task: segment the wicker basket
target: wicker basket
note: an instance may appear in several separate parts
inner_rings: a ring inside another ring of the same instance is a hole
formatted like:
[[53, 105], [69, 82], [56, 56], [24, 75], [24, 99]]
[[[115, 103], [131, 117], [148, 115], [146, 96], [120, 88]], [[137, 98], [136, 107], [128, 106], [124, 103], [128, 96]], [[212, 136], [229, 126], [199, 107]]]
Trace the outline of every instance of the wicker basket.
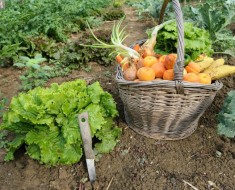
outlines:
[[[198, 125], [198, 121], [204, 112], [213, 101], [218, 90], [222, 88], [222, 83], [216, 81], [212, 84], [206, 85], [196, 83], [182, 82], [184, 65], [184, 39], [183, 20], [180, 5], [178, 0], [173, 0], [178, 30], [178, 36], [177, 59], [174, 69], [175, 81], [169, 81], [163, 80], [159, 81], [139, 82], [126, 81], [123, 77], [122, 71], [120, 67], [117, 67], [117, 72], [116, 79], [119, 90], [119, 94], [124, 104], [125, 119], [129, 127], [140, 134], [154, 139], [175, 140], [186, 138], [194, 132]], [[144, 42], [141, 40], [140, 44]]]

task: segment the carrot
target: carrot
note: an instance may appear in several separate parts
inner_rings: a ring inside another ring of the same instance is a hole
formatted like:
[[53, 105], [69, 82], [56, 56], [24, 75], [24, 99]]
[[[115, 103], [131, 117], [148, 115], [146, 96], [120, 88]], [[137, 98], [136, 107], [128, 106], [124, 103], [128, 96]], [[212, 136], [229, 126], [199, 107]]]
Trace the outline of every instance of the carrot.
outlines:
[[120, 54], [116, 56], [116, 60], [120, 65], [123, 60], [122, 56]]
[[139, 52], [140, 48], [140, 45], [139, 44], [135, 44], [133, 48], [135, 51]]

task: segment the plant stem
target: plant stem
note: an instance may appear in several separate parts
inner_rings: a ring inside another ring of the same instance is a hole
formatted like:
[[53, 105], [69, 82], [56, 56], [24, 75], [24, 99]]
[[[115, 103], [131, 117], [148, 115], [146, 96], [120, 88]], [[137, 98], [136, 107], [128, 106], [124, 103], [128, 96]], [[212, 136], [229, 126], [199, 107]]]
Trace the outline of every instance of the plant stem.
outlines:
[[152, 32], [151, 35], [150, 39], [147, 40], [144, 45], [147, 45], [153, 48], [156, 44], [156, 40], [159, 29], [160, 30], [166, 25], [167, 25], [173, 22], [174, 21], [176, 20], [174, 19], [172, 20], [170, 20], [165, 22], [161, 24], [156, 26]]

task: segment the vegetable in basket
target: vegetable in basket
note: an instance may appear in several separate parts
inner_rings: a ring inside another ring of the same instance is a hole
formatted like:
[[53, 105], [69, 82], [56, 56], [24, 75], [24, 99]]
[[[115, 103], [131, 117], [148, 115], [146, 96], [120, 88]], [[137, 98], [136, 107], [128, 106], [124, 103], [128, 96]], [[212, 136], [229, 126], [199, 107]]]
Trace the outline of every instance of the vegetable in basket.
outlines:
[[149, 59], [148, 55], [149, 56], [156, 56], [156, 53], [154, 51], [154, 47], [156, 43], [156, 40], [158, 32], [161, 29], [166, 25], [174, 21], [172, 20], [168, 21], [157, 26], [153, 30], [151, 38], [146, 41], [140, 48], [138, 44], [132, 48], [125, 46], [123, 43], [127, 36], [125, 35], [124, 31], [125, 27], [122, 29], [120, 29], [123, 19], [116, 24], [115, 23], [112, 30], [111, 41], [113, 43], [109, 44], [103, 42], [96, 37], [92, 31], [88, 23], [88, 26], [92, 34], [97, 41], [98, 42], [97, 44], [87, 45], [81, 44], [81, 45], [93, 47], [98, 48], [110, 48], [114, 51], [110, 54], [116, 54], [116, 59], [122, 68], [123, 72], [124, 79], [132, 81], [136, 79], [137, 77], [137, 70], [143, 66], [143, 59], [145, 58]]
[[[111, 37], [111, 44], [104, 43], [95, 36], [90, 27], [89, 28], [92, 34], [98, 43], [90, 45], [83, 45], [98, 48], [109, 48], [113, 49], [112, 54], [116, 54], [116, 60], [122, 69], [123, 73], [123, 78], [128, 81], [133, 81], [137, 82], [141, 81], [166, 80], [174, 80], [174, 65], [177, 59], [176, 49], [177, 45], [177, 29], [174, 20], [170, 20], [156, 26], [152, 29], [148, 39], [142, 44], [135, 43], [132, 48], [126, 46], [123, 43], [127, 36], [124, 31], [125, 27], [121, 29], [122, 19], [116, 25], [114, 24]], [[183, 73], [183, 81], [205, 84], [211, 84], [213, 80], [216, 80], [230, 75], [235, 73], [233, 66], [226, 66], [220, 67], [221, 71], [217, 71], [216, 69], [211, 70], [211, 68], [217, 66], [217, 64], [221, 64], [222, 59], [215, 60], [211, 57], [207, 57], [214, 51], [211, 48], [211, 42], [209, 39], [209, 34], [205, 30], [194, 27], [191, 23], [185, 23], [185, 46], [186, 52], [190, 58], [186, 64]], [[167, 48], [168, 52], [165, 52]], [[149, 29], [148, 33], [150, 33]]]

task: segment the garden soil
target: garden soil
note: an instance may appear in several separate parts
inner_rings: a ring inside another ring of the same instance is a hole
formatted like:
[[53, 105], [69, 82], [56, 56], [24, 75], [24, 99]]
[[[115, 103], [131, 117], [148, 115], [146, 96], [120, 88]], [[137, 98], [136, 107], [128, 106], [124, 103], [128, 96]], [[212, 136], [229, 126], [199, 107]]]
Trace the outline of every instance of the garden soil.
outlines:
[[[120, 141], [113, 151], [98, 158], [96, 162], [97, 181], [95, 184], [95, 190], [189, 190], [193, 189], [204, 190], [210, 189], [219, 190], [235, 190], [235, 140], [219, 136], [216, 131], [216, 116], [220, 110], [223, 103], [224, 99], [229, 91], [235, 89], [235, 77], [228, 77], [222, 80], [224, 86], [217, 94], [212, 104], [203, 115], [200, 120], [199, 125], [194, 133], [186, 139], [175, 141], [161, 141], [145, 137], [138, 134], [129, 128], [125, 121], [123, 110], [123, 105], [118, 95], [118, 90], [114, 80], [115, 76], [115, 65], [107, 67], [101, 66], [95, 63], [90, 63], [93, 69], [88, 73], [84, 71], [73, 71], [68, 77], [52, 79], [47, 85], [54, 82], [60, 83], [77, 79], [85, 79], [91, 83], [98, 80], [104, 89], [112, 94], [117, 103], [120, 114], [116, 121], [118, 126], [122, 128], [122, 132]], [[48, 167], [30, 158], [25, 153], [25, 149], [21, 148], [15, 155], [16, 159], [10, 162], [3, 162], [4, 150], [0, 150], [0, 190], [78, 190], [91, 189], [88, 179], [88, 174], [86, 168], [85, 157], [80, 162], [70, 166], [64, 166]], [[133, 9], [129, 8], [124, 8], [127, 16], [125, 21], [127, 25], [126, 31], [129, 35], [126, 44], [129, 45], [138, 40], [146, 38], [145, 30], [153, 25], [153, 20], [139, 20]], [[20, 91], [20, 81], [18, 77], [23, 72], [13, 68], [0, 68], [0, 89], [4, 96], [10, 99]], [[112, 22], [107, 22], [102, 29], [107, 31], [112, 26]], [[235, 60], [228, 60], [229, 64], [235, 65]]]

